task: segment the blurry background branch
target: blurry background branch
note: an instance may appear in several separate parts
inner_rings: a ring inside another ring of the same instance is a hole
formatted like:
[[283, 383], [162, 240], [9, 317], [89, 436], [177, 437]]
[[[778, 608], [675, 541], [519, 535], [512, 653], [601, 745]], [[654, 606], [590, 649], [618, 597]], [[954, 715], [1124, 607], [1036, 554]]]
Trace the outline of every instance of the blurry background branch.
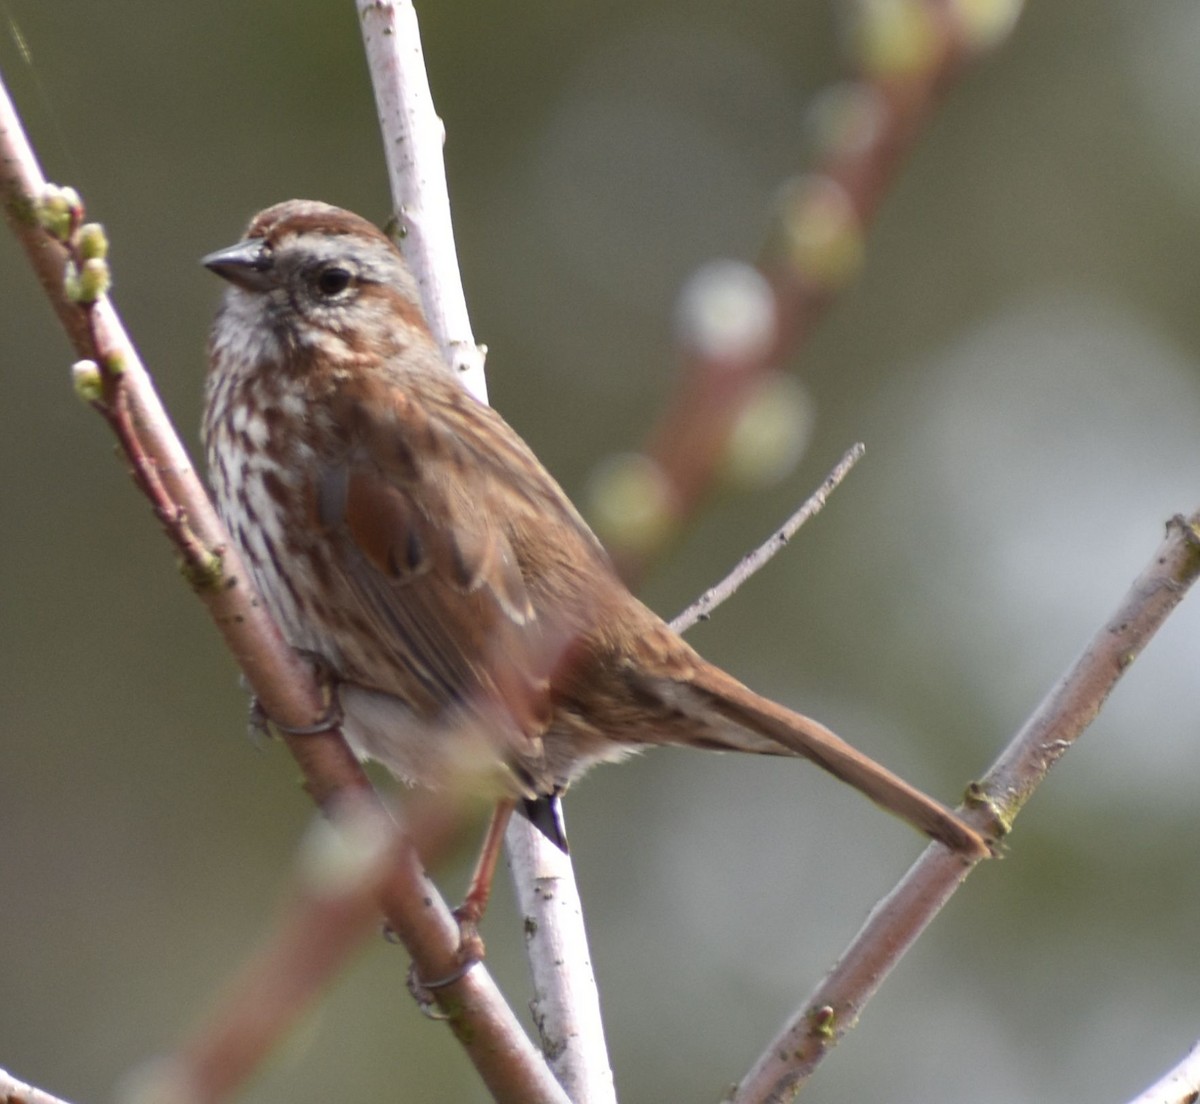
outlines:
[[[677, 314], [679, 375], [673, 396], [652, 431], [644, 452], [609, 468], [598, 495], [617, 499], [600, 514], [611, 521], [606, 530], [627, 577], [639, 577], [649, 557], [688, 520], [722, 473], [741, 465], [765, 475], [799, 457], [805, 412], [796, 390], [779, 374], [811, 337], [815, 322], [861, 271], [866, 235], [909, 152], [924, 135], [945, 90], [971, 60], [1000, 43], [1014, 27], [1022, 0], [990, 0], [980, 5], [951, 0], [864, 0], [846, 5], [848, 55], [855, 76], [824, 91], [816, 117], [815, 165], [780, 188], [766, 245], [755, 269], [735, 262], [713, 263], [698, 271], [686, 287]], [[652, 501], [634, 516], [653, 519], [640, 527], [619, 517], [631, 485]], [[792, 419], [791, 434], [779, 426]]]
[[350, 955], [379, 930], [379, 896], [405, 842], [377, 804], [365, 795], [345, 796], [325, 819], [316, 819], [302, 843], [283, 913], [260, 947], [236, 975], [224, 985], [211, 1010], [168, 1057], [153, 1060], [126, 1077], [120, 1099], [126, 1103], [181, 1099], [206, 1104], [228, 1099], [243, 1086], [347, 964]]

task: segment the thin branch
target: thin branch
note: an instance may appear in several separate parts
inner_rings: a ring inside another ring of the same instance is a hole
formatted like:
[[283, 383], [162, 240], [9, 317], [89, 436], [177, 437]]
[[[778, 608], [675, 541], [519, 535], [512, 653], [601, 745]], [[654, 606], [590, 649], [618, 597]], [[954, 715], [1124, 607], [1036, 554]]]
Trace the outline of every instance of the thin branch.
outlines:
[[[1094, 719], [1111, 690], [1180, 601], [1200, 573], [1200, 515], [1176, 517], [1169, 523], [1167, 537], [1109, 620], [1094, 635], [1079, 658], [1024, 725], [981, 782], [971, 785], [965, 818], [981, 830], [1007, 832], [1017, 814], [1052, 767]], [[944, 848], [930, 846], [891, 893], [878, 904], [840, 960], [771, 1043], [728, 1099], [729, 1104], [777, 1104], [793, 1099], [826, 1054], [854, 1026], [868, 1000], [972, 869]]]
[[[423, 303], [436, 333], [449, 343], [448, 357], [474, 345], [464, 305], [450, 222], [442, 152], [445, 129], [435, 113], [426, 78], [415, 11], [407, 0], [357, 0], [389, 167], [393, 201], [406, 232], [403, 245], [407, 259], [422, 276]], [[527, 942], [535, 988], [539, 1030], [556, 1075], [576, 1104], [613, 1101], [612, 1077], [599, 1015], [599, 999], [591, 967], [578, 890], [570, 861], [524, 818], [513, 818], [506, 835], [519, 909], [537, 925], [538, 937]], [[477, 397], [486, 398], [480, 357], [477, 376], [463, 381]]]
[[1182, 1061], [1180, 1062], [1160, 1080], [1133, 1099], [1128, 1104], [1195, 1104], [1200, 1098], [1200, 1042], [1196, 1042]]
[[850, 448], [818, 488], [784, 524], [756, 549], [745, 556], [725, 578], [705, 592], [670, 623], [675, 632], [684, 633], [699, 621], [708, 619], [714, 609], [728, 599], [753, 575], [760, 570], [780, 551], [785, 547], [800, 528], [823, 508], [829, 496], [840, 484], [865, 453], [865, 446], [859, 442]]
[[[120, 383], [140, 444], [192, 531], [218, 563], [192, 582], [267, 714], [293, 728], [311, 725], [325, 714], [325, 704], [308, 668], [287, 646], [256, 595], [235, 550], [216, 515], [132, 345], [107, 297], [101, 297], [88, 315], [63, 295], [66, 249], [43, 230], [36, 217], [47, 187], [5, 87], [0, 81], [0, 197], [10, 226], [23, 248], [79, 356], [107, 364], [118, 358]], [[566, 1099], [483, 967], [477, 965], [457, 984], [438, 991], [437, 998], [453, 1029], [497, 1101], [563, 1103]], [[414, 848], [408, 846], [380, 895], [386, 917], [425, 977], [444, 977], [456, 966], [459, 932], [450, 911], [424, 872]], [[311, 796], [324, 808], [338, 793], [374, 793], [362, 769], [336, 730], [312, 736], [283, 736], [301, 768]]]
[[0, 1068], [0, 1100], [5, 1104], [66, 1104], [66, 1102], [42, 1090], [27, 1084], [14, 1077], [4, 1069]]

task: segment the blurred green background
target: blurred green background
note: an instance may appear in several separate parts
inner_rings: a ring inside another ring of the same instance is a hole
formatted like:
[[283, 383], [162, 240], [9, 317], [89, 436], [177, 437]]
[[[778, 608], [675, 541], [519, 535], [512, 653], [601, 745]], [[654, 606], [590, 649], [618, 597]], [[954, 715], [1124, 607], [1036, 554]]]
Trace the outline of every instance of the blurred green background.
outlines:
[[[1098, 0], [1085, 4], [1032, 4], [1011, 41], [957, 86], [884, 207], [860, 282], [840, 301], [797, 366], [818, 416], [802, 467], [775, 487], [719, 498], [645, 588], [652, 605], [672, 615], [780, 520], [856, 439], [869, 453], [821, 519], [691, 639], [757, 688], [815, 714], [901, 773], [948, 800], [983, 770], [1148, 561], [1168, 516], [1200, 503], [1200, 9], [1186, 0]], [[176, 1041], [273, 918], [309, 808], [282, 750], [248, 743], [236, 673], [120, 466], [103, 423], [71, 397], [68, 349], [13, 243], [1, 241], [0, 603], [0, 1065], [77, 1102], [104, 1100], [127, 1069]], [[775, 188], [806, 165], [806, 111], [841, 67], [836, 11], [824, 3], [643, 0], [605, 5], [436, 3], [420, 11], [434, 94], [449, 131], [447, 157], [460, 254], [477, 336], [489, 345], [491, 398], [578, 498], [600, 458], [638, 443], [671, 385], [671, 315], [678, 286], [705, 259], [755, 255]], [[1015, 1104], [1059, 1098], [1124, 1101], [1175, 1061], [1196, 1037], [1200, 598], [1172, 619], [1022, 818], [1005, 860], [980, 869], [906, 961], [808, 1091], [806, 1099]], [[382, 220], [388, 197], [353, 5], [279, 0], [96, 4], [7, 0], [0, 10], [0, 63], [52, 179], [77, 185], [112, 237], [116, 300], [178, 423], [194, 443], [208, 323], [220, 289], [196, 258], [235, 239], [253, 211], [290, 195], [327, 199]], [[624, 1101], [714, 1100], [744, 1070], [920, 849], [918, 837], [804, 765], [661, 751], [591, 776], [567, 802], [619, 1091]], [[486, 1097], [444, 1028], [421, 1018], [404, 990], [404, 953], [375, 940], [243, 1099], [481, 1101]], [[507, 889], [486, 921], [491, 964], [519, 1008], [529, 992]], [[464, 882], [469, 848], [438, 876], [452, 898]], [[27, 67], [10, 31], [15, 19], [34, 59]]]

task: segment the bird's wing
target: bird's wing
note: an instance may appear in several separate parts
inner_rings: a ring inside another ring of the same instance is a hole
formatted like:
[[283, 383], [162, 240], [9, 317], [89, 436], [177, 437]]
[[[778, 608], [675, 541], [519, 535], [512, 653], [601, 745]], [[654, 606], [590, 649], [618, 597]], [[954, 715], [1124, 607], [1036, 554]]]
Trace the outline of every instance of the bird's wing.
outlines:
[[[573, 596], [583, 593], [579, 560], [608, 563], [602, 549], [562, 492], [513, 430], [494, 412], [471, 397], [448, 375], [407, 389], [390, 380], [355, 379], [339, 389], [332, 417], [345, 442], [336, 455], [320, 458], [308, 489], [311, 516], [331, 554], [329, 566], [361, 637], [372, 643], [362, 656], [346, 657], [366, 684], [401, 697], [422, 716], [436, 717], [451, 705], [480, 710], [500, 706], [515, 723], [511, 756], [530, 763], [540, 757], [540, 737], [550, 720], [549, 679], [567, 637], [585, 613]], [[547, 572], [574, 572], [564, 586], [547, 585]], [[562, 591], [571, 610], [560, 615], [549, 599]]]

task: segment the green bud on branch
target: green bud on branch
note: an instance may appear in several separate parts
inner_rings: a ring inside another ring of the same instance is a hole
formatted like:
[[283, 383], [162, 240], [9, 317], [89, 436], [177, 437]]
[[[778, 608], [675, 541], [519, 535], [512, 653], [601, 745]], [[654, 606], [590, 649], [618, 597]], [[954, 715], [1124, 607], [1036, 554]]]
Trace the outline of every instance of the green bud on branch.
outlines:
[[99, 223], [92, 222], [81, 226], [74, 236], [74, 245], [79, 258], [84, 261], [95, 259], [104, 260], [107, 256], [109, 245], [103, 226]]
[[90, 404], [100, 401], [103, 396], [103, 380], [99, 366], [93, 360], [85, 359], [73, 363], [71, 371], [73, 387], [77, 396], [83, 401]]
[[80, 269], [73, 261], [68, 261], [64, 273], [64, 295], [71, 301], [83, 306], [88, 306], [94, 303], [107, 292], [111, 284], [111, 274], [107, 261], [100, 258], [92, 258], [85, 261]]
[[67, 242], [83, 218], [83, 203], [74, 188], [48, 184], [43, 194], [36, 202], [36, 214], [38, 221], [53, 237], [62, 242]]
[[101, 297], [106, 294], [111, 285], [111, 271], [106, 260], [99, 258], [92, 258], [84, 262], [81, 274], [81, 289], [84, 297], [82, 302], [93, 303]]

